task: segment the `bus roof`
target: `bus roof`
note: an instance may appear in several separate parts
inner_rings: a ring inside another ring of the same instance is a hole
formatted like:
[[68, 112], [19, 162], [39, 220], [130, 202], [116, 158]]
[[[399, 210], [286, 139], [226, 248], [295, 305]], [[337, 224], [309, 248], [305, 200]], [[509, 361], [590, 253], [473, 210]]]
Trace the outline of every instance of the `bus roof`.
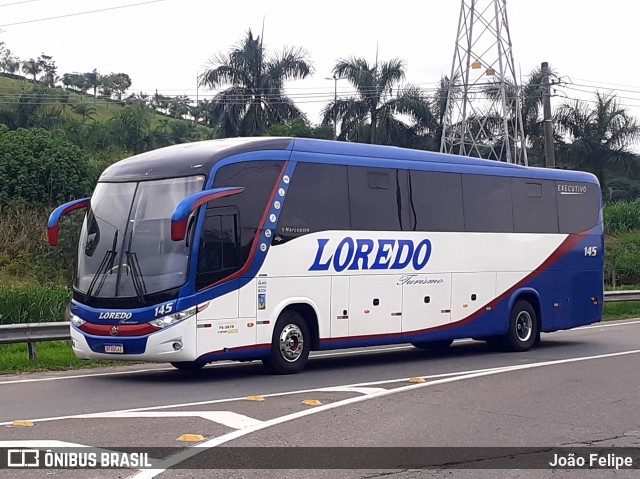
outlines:
[[568, 170], [528, 167], [498, 161], [388, 146], [302, 138], [276, 137], [243, 137], [185, 143], [157, 149], [127, 158], [108, 167], [100, 177], [100, 181], [115, 182], [148, 180], [200, 174], [208, 176], [216, 163], [227, 157], [255, 151], [270, 150], [291, 150], [296, 161], [308, 161], [394, 168], [420, 169], [520, 177], [598, 183], [596, 177], [589, 173]]

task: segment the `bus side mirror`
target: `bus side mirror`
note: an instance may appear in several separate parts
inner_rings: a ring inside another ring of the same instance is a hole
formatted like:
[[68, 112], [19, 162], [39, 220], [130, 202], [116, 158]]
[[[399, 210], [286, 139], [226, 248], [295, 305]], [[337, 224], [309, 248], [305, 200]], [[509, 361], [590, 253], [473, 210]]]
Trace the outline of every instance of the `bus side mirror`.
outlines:
[[48, 238], [50, 246], [57, 246], [58, 240], [58, 231], [60, 218], [64, 215], [76, 210], [89, 207], [91, 198], [89, 197], [83, 199], [75, 200], [60, 206], [53, 211], [50, 216], [48, 222]]
[[185, 239], [189, 216], [200, 206], [205, 203], [221, 198], [237, 194], [244, 191], [244, 187], [228, 187], [226, 188], [218, 188], [202, 191], [189, 196], [180, 202], [176, 207], [172, 215], [171, 222], [171, 239], [174, 241], [181, 241]]

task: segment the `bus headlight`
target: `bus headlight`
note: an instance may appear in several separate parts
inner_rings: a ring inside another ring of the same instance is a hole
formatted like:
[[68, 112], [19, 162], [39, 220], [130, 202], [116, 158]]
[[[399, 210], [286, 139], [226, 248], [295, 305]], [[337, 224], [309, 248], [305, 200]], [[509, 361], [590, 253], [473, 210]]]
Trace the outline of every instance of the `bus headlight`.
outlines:
[[75, 326], [79, 328], [80, 327], [86, 323], [86, 321], [79, 317], [69, 311], [67, 311], [67, 317], [70, 322]]
[[198, 307], [194, 306], [185, 310], [150, 321], [149, 324], [159, 328], [164, 328], [168, 326], [172, 325], [189, 318], [196, 314], [197, 308]]

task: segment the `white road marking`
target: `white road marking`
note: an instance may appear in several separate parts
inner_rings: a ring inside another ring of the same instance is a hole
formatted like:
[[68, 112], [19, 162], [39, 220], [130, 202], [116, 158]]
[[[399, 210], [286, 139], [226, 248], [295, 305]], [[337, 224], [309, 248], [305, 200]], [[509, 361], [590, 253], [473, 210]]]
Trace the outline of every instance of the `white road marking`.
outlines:
[[159, 463], [160, 468], [151, 470], [142, 470], [130, 479], [151, 479], [164, 472], [168, 469], [209, 449], [266, 428], [329, 410], [390, 395], [436, 385], [503, 373], [528, 369], [599, 359], [616, 357], [640, 353], [640, 349], [622, 352], [591, 356], [511, 366], [489, 371], [461, 375], [449, 378], [445, 378], [429, 382], [413, 384], [368, 395], [359, 396], [301, 411], [295, 413], [265, 421], [260, 425], [240, 430], [206, 441], [167, 458]]
[[337, 386], [339, 387], [332, 387], [317, 389], [317, 392], [353, 392], [365, 395], [377, 393], [387, 390], [383, 388], [361, 387]]
[[163, 418], [186, 417], [200, 417], [237, 430], [257, 426], [264, 422], [244, 415], [229, 411], [196, 411], [148, 412], [137, 411], [135, 412], [108, 412], [84, 415], [82, 418], [94, 419], [95, 418]]
[[92, 446], [83, 445], [83, 444], [54, 440], [16, 440], [12, 441], [0, 441], [0, 448], [27, 448], [40, 449], [64, 447], [78, 447], [87, 448]]
[[[156, 368], [149, 368], [127, 371], [119, 371], [99, 373], [77, 374], [65, 376], [50, 377], [0, 381], [0, 385], [28, 383], [95, 377], [124, 375], [160, 371], [172, 371], [176, 369], [172, 367], [158, 367]], [[371, 349], [360, 349], [353, 351], [348, 350], [332, 353], [327, 353], [321, 352], [312, 354], [311, 358], [332, 357], [337, 357], [357, 354], [416, 349], [412, 346], [404, 345], [406, 346], [400, 346]], [[575, 328], [571, 329], [575, 331], [586, 329], [592, 329], [633, 325], [640, 324], [640, 320], [622, 320], [614, 322], [600, 323], [592, 325]], [[238, 362], [228, 361], [223, 361], [208, 365], [206, 369], [233, 365], [238, 365]], [[460, 340], [456, 340], [456, 344], [470, 342], [474, 341], [470, 339], [464, 339]]]

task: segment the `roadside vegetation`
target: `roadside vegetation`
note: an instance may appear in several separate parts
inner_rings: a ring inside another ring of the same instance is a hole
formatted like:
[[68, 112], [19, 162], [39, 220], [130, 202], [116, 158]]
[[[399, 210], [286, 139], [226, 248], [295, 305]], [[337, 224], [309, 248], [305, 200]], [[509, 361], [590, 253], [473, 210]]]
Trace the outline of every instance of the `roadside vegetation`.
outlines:
[[34, 360], [30, 360], [28, 356], [27, 344], [18, 344], [4, 345], [0, 346], [0, 374], [12, 374], [25, 372], [62, 370], [97, 367], [102, 367], [119, 364], [117, 365], [132, 364], [127, 362], [114, 362], [87, 360], [81, 360], [76, 357], [67, 341], [54, 341], [50, 342], [42, 342], [37, 344], [38, 359]]

